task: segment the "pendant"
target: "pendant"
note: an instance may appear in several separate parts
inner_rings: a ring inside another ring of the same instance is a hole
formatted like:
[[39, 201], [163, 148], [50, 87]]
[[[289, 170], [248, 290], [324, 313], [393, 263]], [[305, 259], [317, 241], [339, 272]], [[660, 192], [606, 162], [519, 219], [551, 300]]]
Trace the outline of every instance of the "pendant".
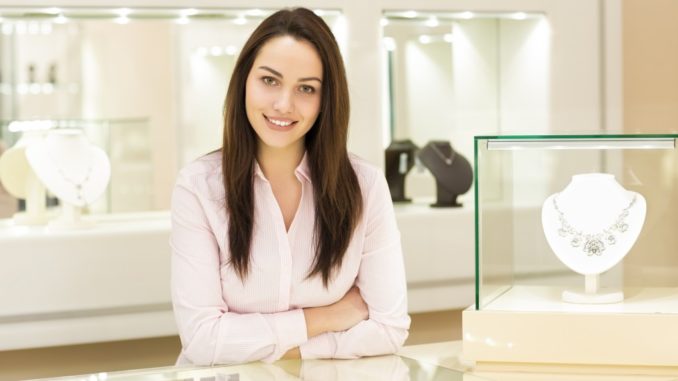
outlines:
[[600, 256], [605, 249], [605, 245], [600, 239], [596, 238], [592, 238], [587, 240], [582, 250], [589, 256], [595, 255]]

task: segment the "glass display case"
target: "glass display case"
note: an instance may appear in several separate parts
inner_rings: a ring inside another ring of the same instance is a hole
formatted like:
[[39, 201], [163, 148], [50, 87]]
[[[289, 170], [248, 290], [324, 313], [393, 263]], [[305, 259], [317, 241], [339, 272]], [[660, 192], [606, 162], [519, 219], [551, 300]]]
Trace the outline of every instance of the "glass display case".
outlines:
[[475, 136], [476, 193], [475, 209], [476, 303], [464, 313], [464, 352], [469, 358], [482, 362], [578, 363], [587, 364], [635, 364], [665, 366], [678, 364], [678, 337], [672, 333], [678, 321], [678, 259], [676, 255], [678, 216], [678, 134], [599, 134], [591, 135]]
[[[153, 210], [153, 183], [154, 179], [149, 122], [147, 118], [130, 118], [126, 119], [92, 119], [26, 120], [0, 120], [0, 156], [8, 149], [15, 145], [20, 138], [28, 131], [56, 129], [80, 129], [92, 144], [104, 150], [108, 156], [111, 164], [111, 179], [104, 196], [87, 208], [89, 213], [114, 213]], [[15, 212], [22, 209], [21, 201], [0, 190], [0, 218], [9, 218]]]

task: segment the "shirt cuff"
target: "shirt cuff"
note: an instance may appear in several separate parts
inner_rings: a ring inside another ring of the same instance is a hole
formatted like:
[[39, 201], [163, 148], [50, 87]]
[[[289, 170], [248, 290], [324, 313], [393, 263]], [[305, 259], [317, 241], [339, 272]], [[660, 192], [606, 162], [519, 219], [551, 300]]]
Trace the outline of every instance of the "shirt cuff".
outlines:
[[276, 336], [277, 340], [276, 350], [269, 356], [263, 360], [267, 362], [275, 361], [279, 359], [289, 350], [299, 346], [307, 340], [307, 331], [305, 317], [302, 308], [268, 315], [264, 315]]
[[321, 359], [334, 358], [335, 356], [337, 346], [335, 337], [335, 333], [326, 333], [319, 335], [312, 338], [299, 347], [302, 360], [303, 359]]

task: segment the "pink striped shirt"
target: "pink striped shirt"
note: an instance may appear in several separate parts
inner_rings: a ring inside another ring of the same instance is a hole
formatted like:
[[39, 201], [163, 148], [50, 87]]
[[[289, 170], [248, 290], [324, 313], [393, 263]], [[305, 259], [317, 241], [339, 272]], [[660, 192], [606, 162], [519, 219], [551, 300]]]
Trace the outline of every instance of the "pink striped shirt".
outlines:
[[[381, 171], [353, 155], [351, 161], [360, 183], [364, 206], [363, 216], [352, 237], [341, 267], [327, 288], [323, 286], [320, 277], [305, 279], [315, 256], [311, 239], [314, 227], [314, 199], [306, 155], [294, 172], [302, 185], [301, 202], [288, 232], [270, 184], [257, 164], [255, 171], [254, 187], [255, 199], [255, 220], [251, 250], [250, 273], [243, 284], [228, 261], [227, 217], [221, 169], [221, 152], [210, 154], [187, 165], [179, 174], [172, 198], [172, 276], [171, 285], [174, 310], [182, 345], [178, 364], [231, 364], [258, 360], [275, 361], [292, 348], [299, 347], [302, 358], [346, 358], [393, 353], [401, 347], [408, 334], [410, 319], [407, 313], [406, 282], [399, 233], [387, 184]], [[368, 307], [369, 318], [346, 331], [325, 333], [308, 339], [302, 308], [328, 305], [340, 300], [353, 285], [357, 285]]]

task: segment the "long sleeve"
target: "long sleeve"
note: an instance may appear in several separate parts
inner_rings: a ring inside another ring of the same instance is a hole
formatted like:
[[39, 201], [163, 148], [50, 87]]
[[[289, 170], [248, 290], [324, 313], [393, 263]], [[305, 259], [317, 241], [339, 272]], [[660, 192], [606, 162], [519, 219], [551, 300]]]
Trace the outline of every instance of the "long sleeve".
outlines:
[[312, 338], [300, 347], [302, 358], [353, 358], [394, 353], [404, 344], [410, 324], [410, 319], [407, 313], [407, 294], [405, 273], [400, 239], [390, 195], [385, 178], [379, 173], [370, 189], [365, 205], [366, 229], [362, 257], [356, 283], [368, 307], [369, 318], [346, 331], [321, 334]]
[[[302, 309], [273, 313], [235, 313], [230, 311], [222, 292], [221, 265], [218, 241], [210, 226], [207, 213], [212, 212], [196, 192], [189, 176], [183, 173], [179, 176], [172, 198], [172, 229], [170, 243], [172, 249], [171, 286], [174, 312], [183, 349], [179, 361], [200, 365], [243, 363], [256, 360], [273, 361], [278, 359], [288, 350], [298, 346], [307, 340], [305, 320]], [[221, 231], [215, 234], [227, 234]]]

